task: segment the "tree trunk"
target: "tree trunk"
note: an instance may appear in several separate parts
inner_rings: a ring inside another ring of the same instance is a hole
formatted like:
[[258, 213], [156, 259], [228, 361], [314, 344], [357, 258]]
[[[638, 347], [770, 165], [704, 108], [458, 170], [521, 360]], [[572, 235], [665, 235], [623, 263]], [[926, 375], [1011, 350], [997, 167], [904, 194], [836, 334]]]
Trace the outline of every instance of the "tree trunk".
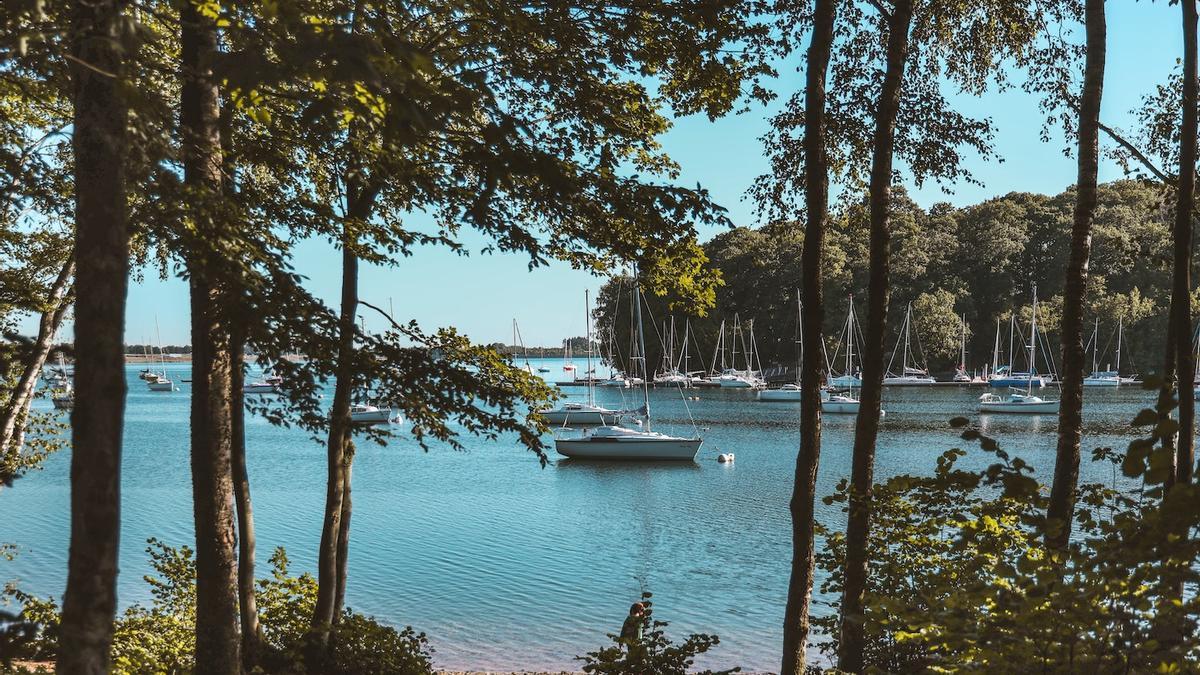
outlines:
[[75, 265], [73, 255], [64, 265], [49, 290], [45, 308], [40, 317], [38, 332], [32, 355], [26, 364], [0, 419], [0, 455], [7, 457], [19, 455], [23, 446], [23, 433], [18, 433], [18, 427], [23, 427], [39, 376], [46, 361], [69, 305], [69, 295], [75, 273]]
[[345, 442], [345, 460], [342, 509], [339, 533], [337, 545], [338, 567], [338, 572], [333, 615], [333, 625], [338, 625], [344, 606], [348, 564], [348, 546], [352, 506], [351, 486], [352, 482], [352, 466], [355, 453], [355, 447], [353, 441], [347, 438]]
[[[231, 380], [233, 367], [228, 323], [225, 310], [228, 300], [217, 270], [217, 251], [199, 250], [189, 252], [188, 266], [191, 296], [193, 358], [191, 416], [191, 444], [196, 542], [197, 603], [196, 616], [196, 671], [218, 675], [241, 672], [239, 625], [238, 571], [233, 499]], [[201, 235], [197, 241], [220, 241], [222, 225], [210, 205], [222, 192], [222, 157], [219, 127], [219, 90], [211, 70], [217, 47], [217, 31], [212, 19], [202, 16], [193, 3], [185, 3], [181, 12], [182, 49], [181, 136], [183, 141], [184, 179], [190, 190], [192, 221]]]
[[1190, 273], [1193, 230], [1192, 222], [1195, 205], [1195, 180], [1198, 124], [1197, 115], [1198, 96], [1197, 67], [1197, 0], [1181, 0], [1184, 40], [1182, 118], [1174, 233], [1174, 248], [1173, 302], [1176, 360], [1179, 400], [1179, 430], [1176, 451], [1176, 483], [1191, 483], [1194, 467], [1194, 399], [1192, 392], [1196, 366], [1191, 341], [1191, 290]]
[[872, 165], [869, 190], [870, 255], [868, 315], [863, 354], [863, 378], [853, 451], [840, 632], [838, 669], [850, 673], [860, 673], [864, 666], [863, 596], [867, 580], [873, 473], [881, 407], [882, 384], [884, 376], [884, 338], [889, 300], [890, 190], [892, 181], [895, 132], [909, 46], [909, 34], [913, 11], [913, 0], [896, 0], [888, 20], [888, 38], [885, 75], [875, 121]]
[[120, 515], [120, 470], [125, 393], [124, 334], [129, 252], [125, 175], [127, 105], [121, 93], [124, 52], [114, 39], [124, 2], [95, 0], [73, 3], [71, 21], [72, 74], [74, 93], [73, 136], [77, 278], [75, 386], [78, 400], [72, 412], [71, 495], [71, 540], [60, 630], [57, 672], [66, 674], [107, 674], [115, 611]]
[[340, 335], [335, 390], [331, 414], [327, 459], [327, 491], [325, 512], [318, 561], [318, 593], [312, 624], [316, 644], [323, 647], [329, 645], [329, 632], [334, 622], [339, 573], [339, 540], [341, 535], [347, 464], [346, 449], [351, 427], [350, 409], [354, 374], [353, 366], [355, 345], [355, 318], [358, 302], [358, 260], [353, 248], [352, 236], [348, 225], [347, 232], [343, 241], [341, 305], [339, 327]]
[[1106, 32], [1104, 0], [1087, 0], [1085, 8], [1086, 36], [1086, 61], [1082, 94], [1080, 99], [1078, 131], [1078, 171], [1070, 254], [1066, 273], [1062, 333], [1063, 370], [1056, 461], [1047, 515], [1046, 545], [1060, 550], [1068, 545], [1070, 536], [1079, 475], [1085, 354], [1083, 339], [1083, 305], [1087, 286], [1092, 229], [1097, 202], [1099, 119], [1105, 66]]
[[245, 438], [244, 378], [242, 364], [245, 341], [244, 334], [240, 328], [235, 327], [231, 341], [231, 351], [233, 355], [233, 371], [230, 384], [231, 426], [231, 461], [233, 476], [233, 488], [237, 519], [238, 547], [238, 590], [241, 625], [241, 638], [242, 660], [247, 672], [252, 671], [257, 664], [259, 656], [260, 630], [256, 604], [255, 571], [256, 540], [247, 464]]
[[[812, 37], [806, 60], [805, 143], [806, 165], [806, 220], [802, 259], [803, 339], [811, 354], [817, 353], [824, 317], [821, 275], [821, 265], [828, 205], [828, 161], [825, 149], [825, 85], [838, 0], [815, 0]], [[801, 438], [795, 467], [793, 495], [790, 504], [792, 526], [793, 556], [785, 611], [781, 675], [801, 675], [805, 668], [814, 562], [814, 504], [821, 435], [820, 391], [822, 372], [820, 358], [804, 358], [801, 375]]]

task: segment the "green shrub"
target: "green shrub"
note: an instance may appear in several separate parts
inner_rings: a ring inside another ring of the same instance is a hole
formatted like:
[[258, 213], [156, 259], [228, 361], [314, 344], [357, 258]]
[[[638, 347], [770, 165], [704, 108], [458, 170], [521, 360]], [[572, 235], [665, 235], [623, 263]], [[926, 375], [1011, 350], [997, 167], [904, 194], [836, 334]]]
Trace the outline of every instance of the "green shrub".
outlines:
[[[719, 639], [716, 635], [700, 634], [690, 635], [682, 644], [676, 645], [666, 637], [664, 630], [669, 623], [654, 620], [652, 614], [651, 593], [643, 593], [642, 597], [645, 608], [642, 618], [642, 639], [631, 645], [618, 635], [608, 634], [613, 644], [575, 658], [584, 662], [583, 671], [590, 674], [619, 675], [685, 675], [693, 664], [696, 656], [719, 644]], [[702, 671], [702, 675], [725, 675], [741, 671], [737, 667], [722, 671]]]

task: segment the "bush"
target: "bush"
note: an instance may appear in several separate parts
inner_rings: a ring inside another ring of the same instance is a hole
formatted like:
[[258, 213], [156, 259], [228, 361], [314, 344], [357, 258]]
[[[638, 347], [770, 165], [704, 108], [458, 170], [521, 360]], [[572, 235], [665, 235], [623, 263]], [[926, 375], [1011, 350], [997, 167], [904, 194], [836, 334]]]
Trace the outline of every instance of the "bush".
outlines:
[[[645, 609], [642, 619], [642, 640], [635, 645], [630, 645], [618, 635], [608, 634], [613, 644], [576, 659], [584, 661], [583, 672], [591, 674], [626, 675], [685, 675], [693, 664], [694, 658], [720, 643], [716, 635], [692, 634], [680, 645], [673, 644], [666, 636], [664, 630], [669, 623], [654, 620], [652, 614], [651, 593], [642, 593]], [[740, 667], [717, 672], [704, 670], [702, 675], [726, 675], [740, 671]]]
[[[112, 650], [112, 674], [117, 675], [150, 675], [193, 672], [195, 640], [195, 565], [191, 549], [185, 546], [177, 549], [151, 538], [147, 551], [156, 574], [145, 577], [154, 598], [149, 608], [137, 604], [124, 611], [116, 620]], [[262, 672], [300, 675], [305, 672], [301, 657], [316, 599], [317, 584], [310, 574], [289, 575], [287, 555], [281, 547], [270, 557], [271, 577], [257, 581], [259, 614], [263, 637]], [[424, 634], [417, 634], [410, 628], [399, 630], [347, 609], [333, 633], [331, 660], [320, 672], [332, 675], [375, 673], [383, 675], [418, 675], [432, 672], [431, 650]], [[22, 605], [19, 623], [36, 627], [9, 657], [52, 659], [57, 652], [58, 605], [9, 589], [8, 593]]]

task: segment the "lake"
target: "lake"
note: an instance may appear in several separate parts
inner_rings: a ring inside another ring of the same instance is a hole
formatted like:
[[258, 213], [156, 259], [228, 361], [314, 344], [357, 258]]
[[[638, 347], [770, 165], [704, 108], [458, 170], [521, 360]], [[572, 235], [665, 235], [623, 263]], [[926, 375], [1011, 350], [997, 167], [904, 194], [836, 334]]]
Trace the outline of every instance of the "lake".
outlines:
[[[389, 446], [360, 443], [354, 471], [354, 500], [347, 605], [388, 622], [428, 632], [439, 667], [502, 670], [577, 669], [573, 657], [605, 644], [605, 634], [618, 631], [630, 603], [645, 589], [654, 593], [656, 618], [671, 622], [667, 632], [676, 639], [691, 631], [717, 633], [722, 641], [705, 665], [776, 670], [791, 547], [788, 509], [798, 438], [798, 403], [761, 403], [747, 390], [697, 389], [684, 401], [677, 390], [651, 391], [655, 430], [688, 433], [693, 420], [706, 440], [694, 465], [581, 463], [557, 458], [544, 468], [510, 438], [492, 442], [468, 439], [465, 453], [438, 447], [425, 454], [400, 428]], [[148, 602], [146, 539], [154, 536], [171, 545], [193, 544], [188, 442], [189, 384], [176, 393], [150, 393], [137, 377], [141, 365], [130, 365], [124, 452], [120, 603]], [[286, 547], [295, 572], [315, 570], [325, 488], [325, 447], [299, 431], [278, 428], [248, 417], [246, 431], [261, 571], [274, 547]], [[14, 542], [21, 550], [1, 576], [34, 594], [60, 596], [64, 587], [69, 533], [69, 452], [62, 452], [0, 495], [0, 542]], [[946, 422], [958, 414], [981, 420], [972, 410], [980, 388], [886, 389], [876, 476], [931, 472], [937, 454], [962, 443]], [[1084, 480], [1111, 480], [1111, 468], [1088, 463], [1093, 446], [1123, 447], [1133, 436], [1128, 421], [1154, 397], [1136, 386], [1089, 389], [1085, 395]], [[1043, 481], [1052, 474], [1056, 424], [1055, 417], [990, 416], [982, 419], [982, 430], [1037, 467]], [[826, 416], [818, 492], [825, 495], [849, 472], [853, 416]], [[599, 388], [596, 395], [602, 406], [634, 405], [637, 391]], [[842, 528], [844, 515], [817, 502], [820, 519]], [[560, 360], [547, 359], [548, 379], [567, 379]], [[976, 450], [963, 459], [963, 466], [984, 466], [989, 457]], [[188, 376], [189, 365], [167, 365], [175, 380]], [[715, 456], [736, 452], [734, 465], [717, 464]], [[580, 401], [587, 390], [571, 387], [565, 393]], [[827, 599], [818, 598], [816, 611], [829, 612]]]

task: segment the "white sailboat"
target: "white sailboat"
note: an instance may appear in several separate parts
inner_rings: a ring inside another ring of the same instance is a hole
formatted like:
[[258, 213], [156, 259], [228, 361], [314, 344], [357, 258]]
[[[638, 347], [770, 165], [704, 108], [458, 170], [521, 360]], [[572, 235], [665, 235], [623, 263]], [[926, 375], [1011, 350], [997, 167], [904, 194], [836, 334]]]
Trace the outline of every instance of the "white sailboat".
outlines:
[[1030, 371], [1024, 392], [1014, 387], [1007, 398], [991, 392], [981, 395], [979, 399], [979, 409], [981, 413], [1056, 414], [1059, 410], [1060, 402], [1056, 400], [1047, 400], [1032, 394], [1037, 351], [1037, 298], [1035, 285], [1033, 293], [1032, 316], [1030, 331], [1030, 341], [1028, 346]]
[[634, 305], [639, 353], [631, 362], [641, 365], [643, 403], [641, 412], [644, 417], [642, 429], [631, 429], [618, 426], [605, 425], [584, 433], [580, 438], [556, 438], [556, 451], [565, 457], [583, 459], [624, 460], [657, 460], [694, 461], [703, 440], [697, 436], [692, 438], [679, 437], [652, 431], [650, 427], [651, 419], [649, 397], [649, 388], [646, 382], [646, 367], [640, 296], [635, 280]]
[[374, 425], [389, 424], [399, 421], [399, 416], [394, 416], [391, 407], [380, 407], [368, 404], [352, 404], [350, 411], [351, 422], [356, 425]]
[[[753, 332], [753, 325], [751, 321], [750, 336], [750, 342], [748, 346], [745, 341], [745, 333], [740, 324], [739, 317], [735, 314], [733, 330], [731, 334], [732, 346], [732, 368], [724, 370], [716, 379], [717, 384], [723, 388], [758, 389], [764, 388], [766, 384], [759, 375], [760, 370], [755, 369], [755, 357], [757, 353]], [[737, 351], [740, 343], [745, 361], [745, 367], [742, 371], [737, 369]]]
[[656, 374], [653, 381], [656, 386], [670, 386], [686, 388], [691, 387], [691, 378], [687, 373], [687, 362], [688, 324], [685, 320], [685, 328], [682, 348], [678, 362], [675, 358], [675, 320], [673, 315], [670, 320], [670, 327], [668, 332], [664, 321], [664, 334], [666, 338], [664, 348], [662, 370]]
[[1123, 321], [1119, 320], [1115, 353], [1116, 367], [1111, 369], [1102, 371], [1098, 369], [1099, 345], [1099, 335], [1098, 331], [1099, 317], [1097, 317], [1092, 338], [1093, 348], [1093, 366], [1092, 373], [1083, 379], [1083, 386], [1118, 386], [1123, 383], [1119, 373], [1122, 335], [1123, 331]]
[[967, 372], [966, 365], [966, 335], [965, 312], [961, 316], [960, 358], [960, 360], [953, 378], [953, 381], [957, 383], [969, 383], [973, 381], [972, 376]]
[[[1010, 318], [1010, 334], [1008, 355], [1009, 363], [1001, 366], [999, 362], [1000, 330], [1000, 322], [997, 318], [997, 329], [992, 372], [988, 379], [989, 386], [1000, 388], [1017, 388], [1030, 387], [1043, 388], [1046, 384], [1046, 378], [1036, 373], [1036, 363], [1030, 362], [1028, 372], [1014, 372], [1015, 354], [1014, 346], [1016, 333], [1016, 312]], [[1031, 334], [1031, 341], [1037, 336]]]
[[801, 389], [800, 385], [801, 369], [804, 357], [802, 318], [802, 306], [798, 288], [796, 293], [798, 316], [796, 345], [797, 349], [796, 382], [786, 384], [776, 389], [765, 389], [758, 392], [757, 396], [759, 401], [782, 402], [797, 402], [801, 400]]
[[[529, 361], [528, 351], [524, 344], [519, 332], [518, 323], [516, 317], [513, 320], [513, 330], [514, 346], [520, 346], [523, 352], [524, 366], [521, 368], [530, 374], [534, 374], [534, 370]], [[514, 362], [515, 360], [515, 353], [514, 355]]]
[[249, 394], [260, 395], [279, 394], [279, 388], [283, 381], [282, 377], [275, 375], [268, 375], [263, 379], [250, 382], [243, 385], [243, 394]]
[[[846, 321], [842, 333], [842, 338], [846, 347], [844, 371], [839, 375], [835, 375], [830, 371], [828, 381], [831, 387], [861, 387], [862, 383], [861, 374], [856, 366], [854, 356], [854, 349], [857, 339], [856, 320], [852, 293], [849, 297], [849, 307]], [[835, 361], [838, 354], [835, 353]]]
[[[55, 409], [63, 409], [68, 410], [73, 408], [74, 400], [74, 392], [71, 378], [63, 376], [53, 380], [51, 395], [52, 402]], [[61, 351], [58, 355], [58, 365], [61, 372], [65, 373], [64, 359]]]
[[896, 386], [929, 385], [934, 383], [935, 379], [929, 376], [927, 368], [918, 368], [914, 366], [909, 367], [909, 357], [911, 353], [910, 335], [911, 331], [911, 302], [906, 309], [906, 313], [902, 329], [903, 341], [902, 369], [899, 375], [893, 374], [891, 368], [902, 343], [898, 341], [893, 351], [887, 370], [887, 374], [883, 380], [883, 385]]
[[[595, 404], [593, 382], [589, 377], [587, 384], [588, 400], [586, 404], [573, 402], [565, 403], [557, 408], [542, 410], [538, 412], [551, 425], [560, 427], [615, 425], [623, 413], [599, 406]], [[585, 317], [588, 348], [587, 361], [588, 370], [591, 371], [591, 352], [590, 293], [585, 289]]]
[[156, 334], [160, 359], [161, 372], [153, 373], [146, 378], [148, 389], [155, 392], [171, 392], [176, 390], [173, 381], [167, 377], [165, 366], [165, 357], [163, 350], [158, 320], [156, 315], [155, 321], [156, 325]]

